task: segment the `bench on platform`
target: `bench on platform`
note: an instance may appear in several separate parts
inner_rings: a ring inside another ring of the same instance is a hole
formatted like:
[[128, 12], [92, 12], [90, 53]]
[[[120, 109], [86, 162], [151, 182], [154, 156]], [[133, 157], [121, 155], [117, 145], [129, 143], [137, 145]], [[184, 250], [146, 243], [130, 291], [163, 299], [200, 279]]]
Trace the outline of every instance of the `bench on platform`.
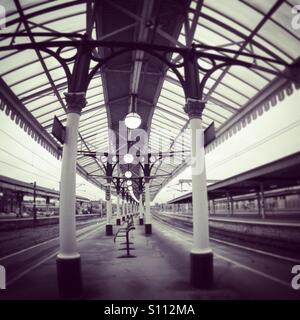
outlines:
[[135, 230], [133, 219], [128, 219], [126, 227], [119, 228], [114, 238], [114, 242], [116, 242], [116, 238], [121, 237], [126, 237], [126, 242], [125, 242], [121, 244], [125, 244], [125, 248], [118, 249], [121, 250], [126, 250], [127, 252], [127, 254], [123, 256], [118, 257], [120, 258], [131, 257], [136, 257], [130, 254], [130, 250], [132, 250], [135, 248], [130, 248], [130, 244], [134, 244], [133, 243], [129, 241], [129, 235], [130, 231]]

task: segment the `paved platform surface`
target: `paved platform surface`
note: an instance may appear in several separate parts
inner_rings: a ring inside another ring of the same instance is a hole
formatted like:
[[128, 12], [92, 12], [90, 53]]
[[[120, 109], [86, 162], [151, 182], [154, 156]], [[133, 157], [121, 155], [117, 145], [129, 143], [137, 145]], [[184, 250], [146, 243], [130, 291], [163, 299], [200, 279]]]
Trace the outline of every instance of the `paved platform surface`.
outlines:
[[[131, 240], [135, 249], [132, 252], [137, 258], [117, 258], [126, 252], [118, 250], [123, 247], [119, 242], [124, 242], [124, 238], [117, 239], [115, 244], [112, 237], [106, 236], [103, 226], [83, 240], [79, 242], [78, 248], [81, 255], [84, 289], [83, 299], [115, 299], [136, 300], [140, 299], [153, 300], [166, 299], [170, 300], [181, 299], [244, 299], [259, 298], [300, 299], [300, 293], [292, 289], [290, 285], [291, 274], [290, 273], [292, 262], [281, 262], [277, 259], [264, 257], [240, 250], [226, 247], [219, 244], [213, 244], [215, 272], [215, 282], [211, 290], [201, 290], [193, 288], [189, 283], [189, 252], [191, 245], [191, 236], [153, 220], [153, 234], [149, 236], [144, 236], [144, 226], [135, 225], [137, 229], [131, 232]], [[0, 290], [0, 299], [58, 299], [56, 279], [56, 264], [54, 256], [24, 275], [5, 290]], [[114, 232], [119, 228], [115, 225]]]

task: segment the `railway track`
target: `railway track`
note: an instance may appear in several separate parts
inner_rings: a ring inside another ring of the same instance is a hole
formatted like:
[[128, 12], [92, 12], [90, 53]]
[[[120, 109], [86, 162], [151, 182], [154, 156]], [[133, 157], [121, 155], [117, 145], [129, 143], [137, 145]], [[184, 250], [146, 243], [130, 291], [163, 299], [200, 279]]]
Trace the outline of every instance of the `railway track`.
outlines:
[[[55, 237], [46, 241], [33, 245], [21, 250], [12, 253], [7, 255], [0, 258], [0, 264], [6, 268], [7, 274], [7, 285], [9, 286], [42, 264], [49, 260], [53, 258], [58, 254], [59, 244], [59, 237]], [[102, 221], [88, 226], [84, 227], [76, 232], [77, 241], [83, 240], [92, 234], [104, 228], [106, 222]]]
[[[210, 225], [209, 232], [210, 230], [210, 239], [213, 241], [222, 242], [229, 245], [242, 247], [254, 251], [267, 253], [274, 256], [284, 257], [288, 260], [300, 262], [300, 242], [281, 241], [278, 237], [278, 239], [271, 237], [266, 234], [262, 235], [256, 235], [244, 232], [221, 229]], [[192, 233], [192, 217], [184, 216], [183, 217], [172, 215], [157, 213], [153, 217], [156, 219], [188, 233]], [[239, 222], [232, 220], [231, 223], [239, 224]], [[226, 218], [226, 222], [231, 221]], [[295, 228], [300, 228], [296, 224]], [[269, 226], [272, 226], [271, 222]], [[287, 228], [286, 232], [289, 232]]]

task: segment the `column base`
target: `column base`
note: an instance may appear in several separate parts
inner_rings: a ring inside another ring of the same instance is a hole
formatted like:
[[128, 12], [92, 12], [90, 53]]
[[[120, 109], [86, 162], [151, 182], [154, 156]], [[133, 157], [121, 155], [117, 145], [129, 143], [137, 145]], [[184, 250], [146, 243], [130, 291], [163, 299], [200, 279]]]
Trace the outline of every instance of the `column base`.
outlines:
[[145, 224], [145, 234], [147, 235], [151, 235], [152, 233], [152, 224]]
[[106, 235], [108, 236], [112, 236], [113, 234], [113, 226], [111, 225], [106, 225]]
[[81, 261], [80, 257], [76, 258], [68, 259], [57, 257], [56, 261], [57, 267], [57, 273], [58, 287], [59, 293], [61, 297], [67, 299], [71, 299], [80, 298], [83, 292], [81, 272]]
[[191, 284], [195, 287], [204, 289], [208, 289], [212, 286], [213, 282], [213, 255], [212, 251], [207, 253], [190, 253], [190, 278]]
[[143, 225], [144, 223], [144, 219], [143, 218], [139, 218], [139, 225]]
[[119, 218], [117, 219], [116, 220], [116, 225], [121, 225], [121, 219]]

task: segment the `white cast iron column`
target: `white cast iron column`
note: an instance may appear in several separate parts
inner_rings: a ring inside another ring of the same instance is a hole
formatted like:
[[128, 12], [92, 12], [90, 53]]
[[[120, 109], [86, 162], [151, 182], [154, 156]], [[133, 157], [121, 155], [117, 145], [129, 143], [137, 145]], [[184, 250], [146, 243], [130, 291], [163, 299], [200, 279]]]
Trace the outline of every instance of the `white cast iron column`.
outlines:
[[208, 208], [205, 162], [204, 139], [204, 132], [202, 128], [202, 112], [205, 106], [202, 102], [192, 99], [188, 99], [185, 109], [188, 114], [190, 119], [191, 139], [191, 151], [192, 159], [191, 163], [192, 183], [193, 226], [193, 245], [191, 251], [191, 283], [197, 287], [203, 288], [207, 288], [211, 286], [213, 279], [213, 254], [209, 244], [209, 231]]
[[125, 209], [125, 201], [126, 200], [122, 199], [122, 220], [125, 221], [126, 212]]
[[144, 224], [144, 218], [143, 220], [144, 214], [143, 199], [143, 195], [141, 191], [139, 198], [139, 224], [142, 225]]
[[150, 210], [150, 186], [149, 181], [146, 177], [145, 179], [145, 234], [147, 235], [151, 235], [152, 233], [151, 215]]
[[120, 197], [118, 192], [117, 197], [117, 213], [116, 224], [119, 225], [121, 224], [121, 220], [120, 207]]
[[57, 266], [58, 288], [61, 295], [67, 297], [76, 297], [80, 295], [82, 290], [81, 269], [80, 255], [77, 250], [76, 235], [76, 220], [75, 216], [76, 210], [76, 169], [77, 147], [79, 120], [82, 108], [86, 105], [85, 93], [81, 92], [76, 92], [72, 93], [65, 93], [67, 108], [67, 116], [65, 138], [63, 149], [61, 170], [60, 191], [59, 224], [59, 241], [60, 245], [59, 252], [57, 256]]
[[107, 188], [106, 209], [107, 213], [106, 231], [106, 235], [109, 236], [113, 235], [112, 217], [112, 209], [111, 192], [111, 183], [112, 182], [108, 181]]

